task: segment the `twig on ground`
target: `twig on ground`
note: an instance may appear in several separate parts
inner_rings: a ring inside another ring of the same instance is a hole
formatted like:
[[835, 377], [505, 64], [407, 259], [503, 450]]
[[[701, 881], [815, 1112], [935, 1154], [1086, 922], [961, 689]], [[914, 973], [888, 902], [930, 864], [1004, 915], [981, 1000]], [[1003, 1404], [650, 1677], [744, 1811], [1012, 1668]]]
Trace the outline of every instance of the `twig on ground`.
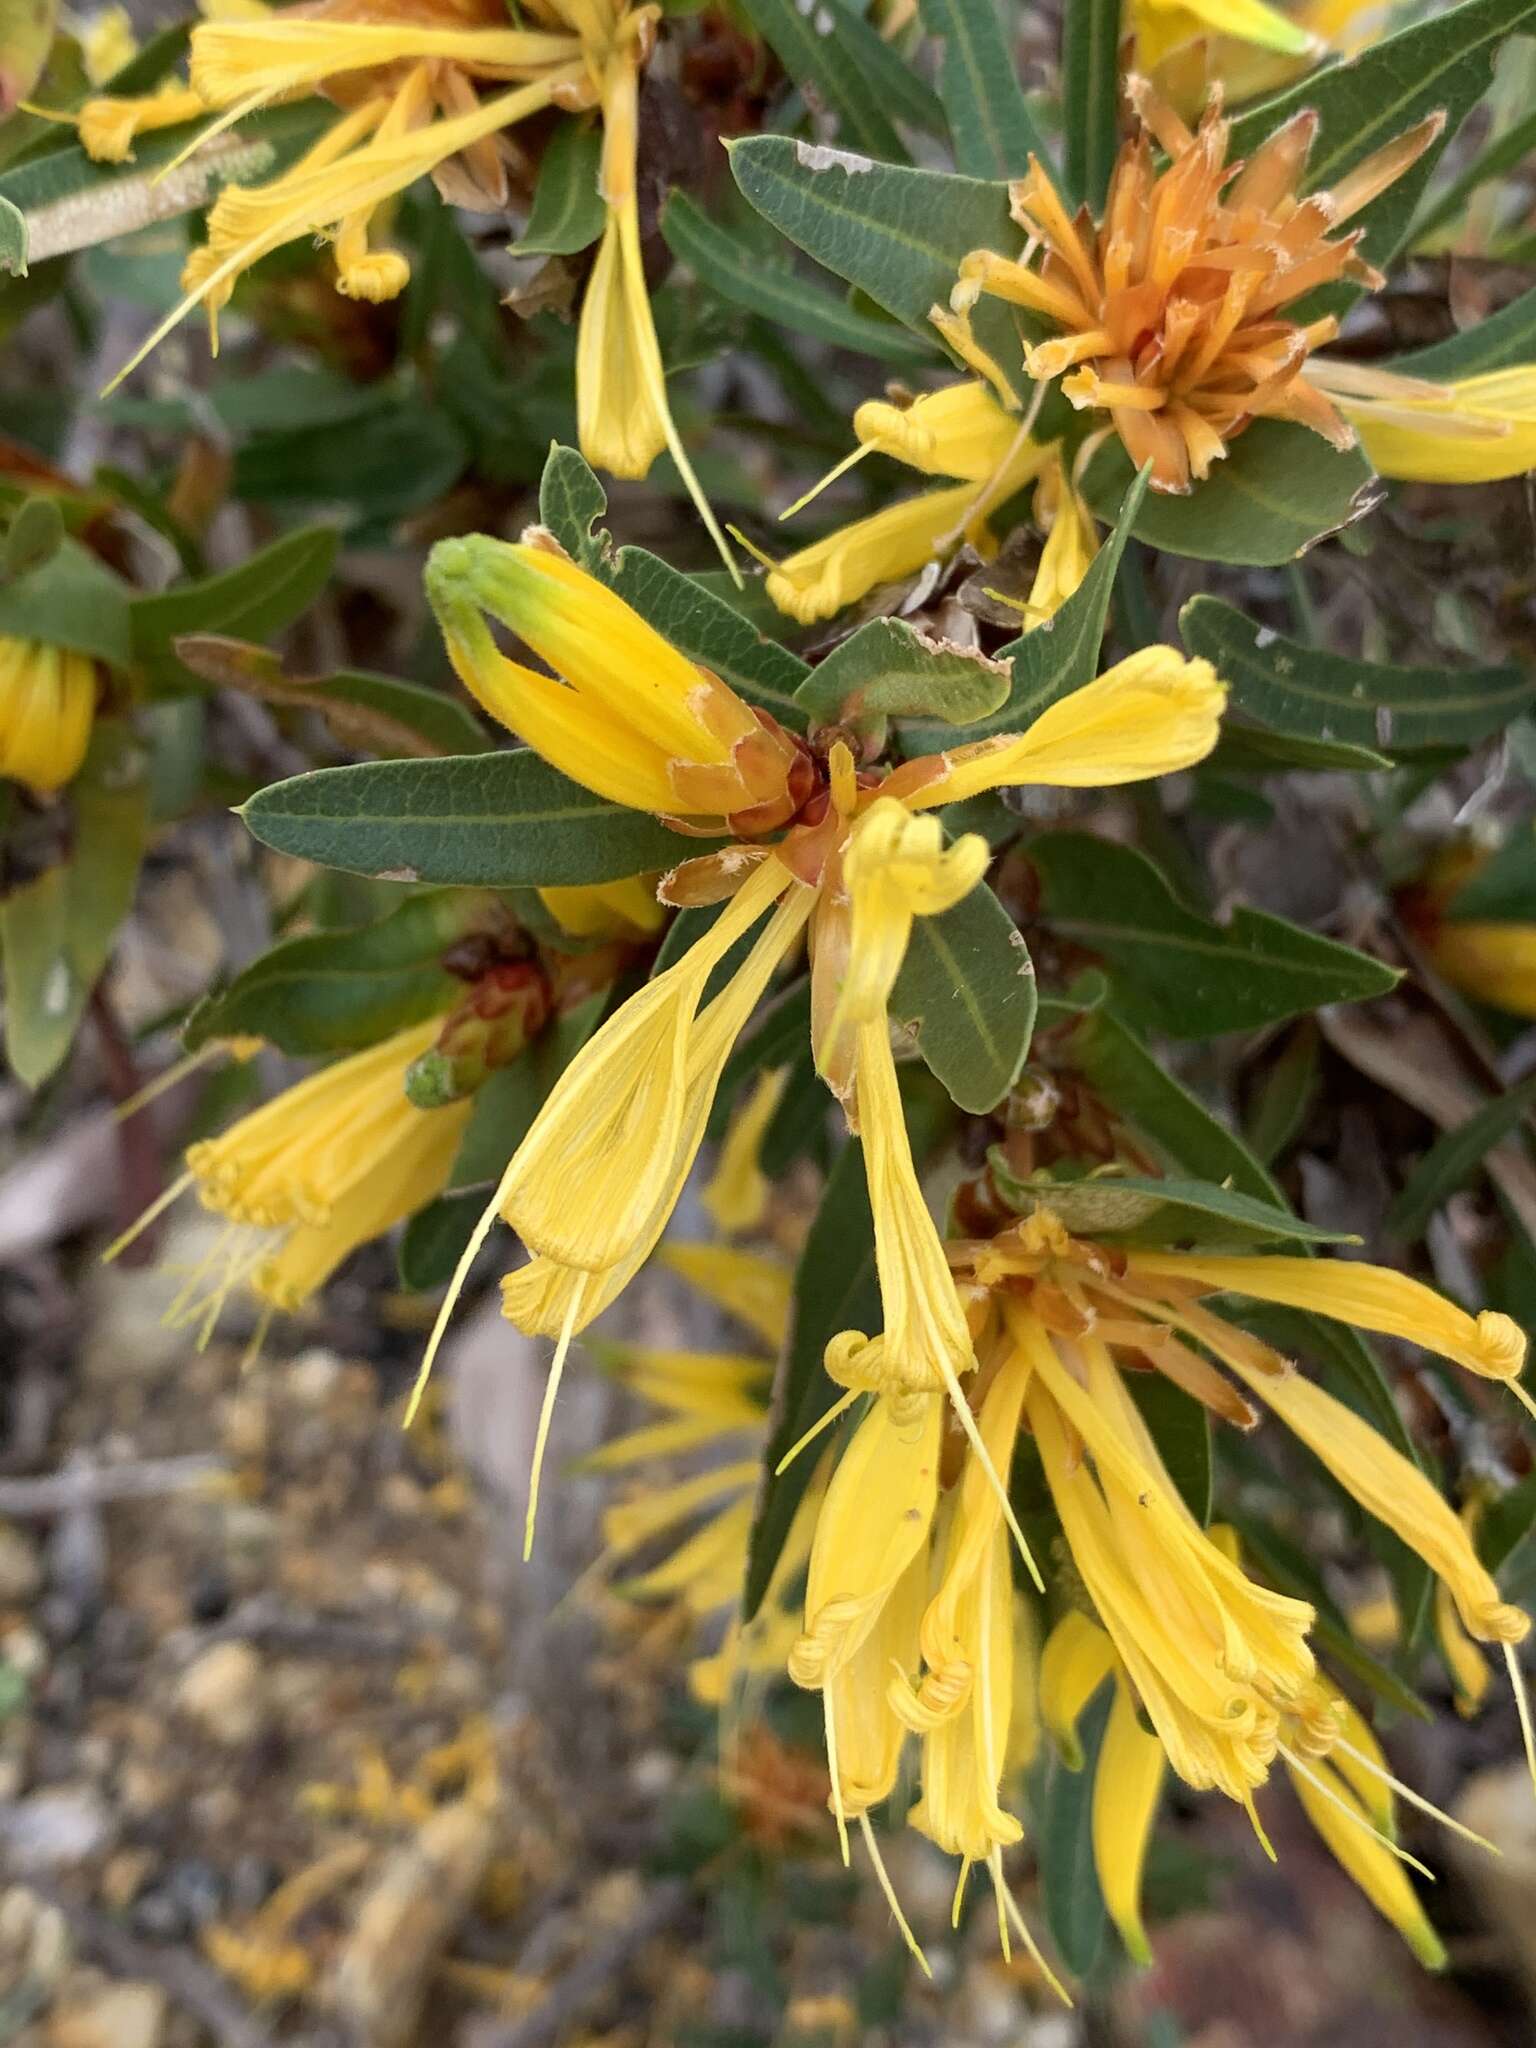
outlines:
[[690, 1886], [672, 1878], [652, 1885], [639, 1911], [627, 1923], [591, 1946], [586, 1955], [552, 1986], [547, 1997], [529, 2014], [507, 2026], [494, 2021], [478, 2023], [466, 2031], [466, 2048], [548, 2048], [565, 2037], [568, 2028], [644, 1946], [680, 1918], [690, 1899]]
[[0, 1516], [12, 1519], [51, 1519], [84, 1505], [99, 1505], [116, 1501], [151, 1498], [203, 1486], [226, 1475], [228, 1468], [220, 1458], [204, 1454], [189, 1455], [103, 1465], [80, 1461], [52, 1474], [35, 1477], [0, 1479]]

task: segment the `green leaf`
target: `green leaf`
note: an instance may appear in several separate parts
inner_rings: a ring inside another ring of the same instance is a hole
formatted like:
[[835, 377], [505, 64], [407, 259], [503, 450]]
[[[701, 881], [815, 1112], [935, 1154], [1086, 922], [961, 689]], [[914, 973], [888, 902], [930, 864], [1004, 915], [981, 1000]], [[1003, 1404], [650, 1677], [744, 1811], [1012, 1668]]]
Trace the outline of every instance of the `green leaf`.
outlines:
[[1338, 741], [1302, 737], [1236, 721], [1227, 716], [1223, 721], [1217, 746], [1201, 766], [1202, 770], [1217, 773], [1267, 776], [1294, 770], [1360, 773], [1382, 772], [1395, 766], [1390, 758], [1374, 749]]
[[26, 218], [13, 202], [0, 194], [0, 269], [11, 275], [24, 277], [28, 275], [28, 232]]
[[1519, 366], [1536, 360], [1536, 289], [1530, 290], [1497, 313], [1481, 319], [1458, 334], [1426, 348], [1393, 359], [1387, 366], [1395, 373], [1441, 381], [1450, 381]]
[[802, 9], [792, 0], [743, 0], [743, 14], [779, 59], [790, 79], [803, 88], [808, 87], [837, 114], [841, 132], [853, 146], [887, 159], [901, 159], [905, 154], [892, 120], [869, 78], [847, 62], [832, 32], [843, 10], [832, 0], [820, 16], [813, 8]]
[[409, 379], [399, 379], [393, 387], [393, 401], [350, 421], [260, 435], [238, 449], [235, 467], [235, 494], [288, 516], [299, 512], [344, 518], [348, 525], [381, 528], [435, 503], [459, 480], [474, 454], [468, 434], [441, 404], [430, 403]]
[[127, 586], [79, 542], [68, 537], [40, 564], [0, 586], [0, 634], [75, 650], [116, 666], [126, 666], [131, 657], [130, 594]]
[[1280, 1205], [1206, 1181], [1107, 1174], [1057, 1182], [1043, 1176], [1020, 1179], [1009, 1171], [1001, 1147], [993, 1147], [990, 1158], [1000, 1194], [1022, 1213], [1042, 1204], [1055, 1213], [1072, 1234], [1095, 1238], [1128, 1233], [1140, 1244], [1211, 1246], [1249, 1246], [1265, 1243], [1330, 1243], [1344, 1241], [1349, 1236], [1310, 1225]]
[[[928, 315], [933, 304], [947, 305], [963, 257], [975, 248], [1014, 249], [1020, 236], [1009, 215], [1007, 185], [885, 164], [788, 137], [757, 135], [729, 145], [733, 175], [747, 200], [794, 243], [826, 268], [848, 280], [919, 335], [934, 334]], [[1021, 361], [1020, 326], [1001, 303], [983, 300], [976, 310], [976, 332], [1006, 369]]]
[[1401, 246], [1438, 158], [1463, 118], [1490, 84], [1493, 60], [1504, 39], [1536, 15], [1536, 0], [1466, 0], [1466, 4], [1441, 10], [1373, 44], [1346, 62], [1308, 77], [1245, 113], [1233, 126], [1230, 161], [1249, 156], [1261, 140], [1301, 107], [1316, 109], [1322, 125], [1306, 171], [1306, 189], [1335, 186], [1347, 172], [1419, 120], [1440, 109], [1448, 115], [1445, 132], [1404, 175], [1350, 223], [1366, 229], [1364, 252], [1377, 265], [1386, 265]]
[[764, 1465], [764, 1478], [752, 1529], [743, 1596], [743, 1617], [750, 1621], [762, 1603], [792, 1521], [818, 1462], [816, 1446], [808, 1447], [782, 1474], [775, 1472], [780, 1459], [826, 1413], [840, 1392], [823, 1370], [823, 1356], [829, 1339], [848, 1328], [872, 1331], [880, 1324], [880, 1294], [874, 1256], [873, 1228], [861, 1146], [850, 1141], [837, 1153], [796, 1270], [793, 1320], [786, 1358], [779, 1378]]
[[770, 261], [712, 222], [685, 193], [675, 190], [669, 196], [660, 223], [671, 252], [722, 298], [790, 329], [840, 347], [904, 366], [931, 365], [944, 359], [936, 334], [924, 341], [893, 322], [859, 312], [842, 299], [816, 287], [786, 262]]
[[1112, 1701], [1111, 1690], [1102, 1687], [1078, 1722], [1084, 1765], [1074, 1771], [1057, 1755], [1047, 1765], [1039, 1815], [1037, 1853], [1047, 1926], [1065, 1965], [1079, 1979], [1091, 1973], [1104, 1939], [1107, 1917], [1094, 1859], [1092, 1825], [1093, 1796], [1100, 1751]]
[[795, 697], [809, 670], [800, 658], [760, 632], [732, 606], [644, 549], [627, 545], [597, 573], [669, 641], [729, 685], [738, 695], [767, 711], [792, 731], [804, 729], [805, 715]]
[[401, 1286], [409, 1291], [426, 1292], [448, 1285], [486, 1204], [483, 1190], [477, 1190], [442, 1196], [430, 1202], [408, 1220], [400, 1239], [397, 1266]]
[[452, 1005], [466, 986], [441, 966], [444, 951], [471, 931], [493, 929], [497, 921], [497, 899], [490, 893], [447, 888], [415, 895], [374, 924], [351, 930], [307, 934], [282, 943], [246, 968], [227, 989], [198, 1003], [184, 1030], [185, 1045], [193, 1052], [212, 1039], [240, 1035], [262, 1037], [289, 1055], [304, 1056], [358, 1050]]
[[1096, 217], [1102, 210], [1118, 147], [1119, 71], [1121, 0], [1064, 0], [1062, 29], [1063, 121], [1066, 139], [1065, 180], [1070, 198], [1087, 203]]
[[289, 677], [278, 656], [270, 650], [222, 636], [197, 634], [179, 636], [173, 644], [177, 656], [191, 673], [204, 681], [245, 692], [271, 704], [319, 713], [342, 746], [386, 757], [457, 755], [489, 751], [492, 743], [473, 712], [442, 691], [363, 671], [344, 670], [317, 677]]
[[75, 821], [70, 855], [8, 893], [0, 902], [0, 946], [6, 983], [5, 1054], [16, 1077], [28, 1088], [38, 1088], [65, 1058], [91, 993], [132, 900], [148, 831], [148, 758], [126, 721], [105, 718], [96, 723], [85, 762], [70, 792]]
[[1248, 1141], [1257, 1157], [1268, 1165], [1282, 1156], [1297, 1139], [1316, 1100], [1320, 1084], [1320, 1034], [1312, 1020], [1303, 1020], [1294, 1030], [1270, 1066], [1255, 1099], [1247, 1124]]
[[602, 235], [607, 213], [598, 185], [602, 148], [602, 131], [596, 123], [568, 119], [558, 125], [541, 158], [534, 200], [525, 232], [511, 247], [518, 257], [573, 255], [591, 246]]
[[1147, 486], [1150, 468], [1130, 480], [1110, 534], [1078, 588], [1050, 622], [999, 648], [996, 659], [1012, 663], [1013, 683], [1009, 697], [995, 714], [966, 728], [915, 728], [911, 737], [903, 733], [909, 751], [939, 751], [1000, 732], [1024, 731], [1047, 707], [1095, 677], [1115, 578]]
[[1064, 1043], [1068, 1058], [1094, 1091], [1172, 1166], [1191, 1176], [1229, 1186], [1262, 1202], [1276, 1206], [1284, 1200], [1275, 1182], [1232, 1130], [1177, 1081], [1125, 1023], [1102, 1006], [1083, 1013]]
[[550, 448], [539, 484], [539, 519], [572, 558], [586, 568], [600, 573], [601, 561], [607, 551], [607, 537], [594, 531], [607, 508], [606, 491], [582, 455], [575, 449], [555, 442]]
[[1393, 1203], [1386, 1219], [1387, 1229], [1403, 1240], [1413, 1240], [1423, 1234], [1436, 1210], [1477, 1173], [1489, 1154], [1536, 1109], [1536, 1079], [1535, 1075], [1482, 1106], [1460, 1124], [1442, 1134], [1424, 1155]]
[[945, 913], [915, 918], [904, 961], [889, 1001], [889, 1016], [917, 1033], [917, 1049], [928, 1067], [962, 1109], [981, 1115], [996, 1106], [1016, 1083], [1029, 1049], [1037, 1006], [1034, 968], [1020, 933], [988, 885], [982, 882]]
[[[1297, 558], [1319, 539], [1348, 525], [1369, 511], [1379, 495], [1370, 467], [1358, 450], [1339, 451], [1302, 426], [1271, 420], [1257, 420], [1233, 441], [1226, 457], [1188, 496], [1149, 493], [1134, 526], [1135, 537], [1167, 553], [1242, 566], [1277, 567]], [[1111, 441], [1090, 464], [1084, 482], [1085, 496], [1102, 518], [1119, 501], [1131, 473], [1130, 458], [1118, 441]]]
[[966, 176], [1008, 180], [1027, 173], [1030, 155], [1048, 156], [1017, 77], [1014, 54], [994, 0], [922, 0], [921, 15], [925, 32], [940, 48], [938, 89], [948, 120], [957, 168]]
[[807, 719], [795, 696], [810, 671], [807, 664], [759, 630], [727, 601], [640, 547], [625, 546], [612, 553], [609, 535], [594, 528], [608, 506], [603, 486], [576, 450], [553, 444], [545, 469], [548, 492], [541, 483], [541, 519], [571, 553], [675, 646], [791, 729], [803, 730]]
[[493, 887], [553, 886], [615, 880], [673, 865], [706, 849], [712, 842], [675, 834], [650, 816], [597, 797], [552, 768], [529, 749], [464, 758], [370, 763], [324, 769], [273, 784], [250, 799], [240, 813], [256, 838], [276, 850], [380, 879]]
[[1483, 1513], [1476, 1532], [1478, 1554], [1488, 1571], [1497, 1573], [1529, 1536], [1536, 1519], [1536, 1473], [1532, 1473], [1491, 1503]]
[[935, 138], [945, 138], [949, 132], [945, 109], [923, 74], [866, 18], [859, 7], [842, 0], [829, 8], [829, 17], [812, 17], [812, 26], [819, 33], [830, 18], [830, 40], [836, 44], [839, 64], [845, 72], [856, 72], [875, 105], [892, 119]]
[[1014, 678], [1007, 662], [928, 635], [904, 620], [880, 617], [864, 624], [839, 643], [800, 685], [796, 702], [815, 724], [859, 724], [889, 715], [904, 719], [939, 720], [946, 728], [971, 726], [994, 711], [1008, 698]]
[[39, 495], [25, 498], [18, 507], [5, 534], [2, 569], [4, 580], [9, 581], [38, 569], [58, 550], [65, 537], [65, 525], [57, 498]]
[[301, 614], [324, 589], [335, 560], [338, 536], [330, 528], [314, 527], [284, 535], [231, 570], [178, 585], [161, 594], [136, 599], [131, 606], [134, 657], [147, 668], [153, 683], [162, 689], [186, 683], [189, 674], [171, 649], [177, 635], [214, 633], [261, 640], [281, 630]]
[[1368, 999], [1394, 987], [1401, 976], [1369, 956], [1263, 912], [1239, 906], [1225, 925], [1211, 922], [1179, 902], [1165, 876], [1143, 854], [1080, 832], [1042, 835], [1028, 846], [1042, 887], [1041, 915], [1056, 933], [1108, 961], [1114, 972], [1117, 1005], [1133, 1021], [1180, 1038], [1197, 1038], [1277, 1022], [1328, 1003]]
[[1180, 628], [1189, 653], [1207, 658], [1229, 685], [1232, 705], [1281, 733], [1399, 752], [1452, 745], [1469, 746], [1496, 733], [1536, 699], [1536, 678], [1513, 666], [1470, 669], [1414, 668], [1356, 660], [1312, 648], [1262, 627], [1217, 598], [1202, 596], [1189, 601], [1180, 613]]
[[1204, 1406], [1158, 1371], [1127, 1373], [1122, 1380], [1149, 1431], [1179, 1495], [1201, 1526], [1208, 1526], [1212, 1512], [1214, 1481], [1211, 1421]]

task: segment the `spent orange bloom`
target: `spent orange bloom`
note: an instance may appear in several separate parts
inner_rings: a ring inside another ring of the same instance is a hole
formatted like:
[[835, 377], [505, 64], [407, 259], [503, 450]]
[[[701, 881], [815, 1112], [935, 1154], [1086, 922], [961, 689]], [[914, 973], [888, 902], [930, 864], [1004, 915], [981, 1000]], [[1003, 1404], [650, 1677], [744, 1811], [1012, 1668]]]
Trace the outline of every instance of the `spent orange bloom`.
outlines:
[[[1318, 127], [1317, 115], [1305, 109], [1278, 128], [1245, 163], [1227, 165], [1230, 130], [1216, 95], [1194, 131], [1143, 81], [1132, 78], [1127, 87], [1140, 126], [1118, 157], [1101, 225], [1083, 209], [1074, 216], [1039, 161], [1011, 189], [1011, 214], [1031, 239], [1018, 259], [979, 249], [963, 259], [953, 307], [963, 317], [984, 292], [1040, 314], [1062, 332], [1026, 350], [1025, 368], [1037, 382], [1063, 377], [1062, 391], [1078, 409], [1104, 409], [1138, 467], [1150, 461], [1152, 488], [1180, 494], [1202, 479], [1253, 418], [1299, 421], [1342, 449], [1353, 445], [1355, 432], [1328, 396], [1302, 376], [1309, 355], [1338, 331], [1332, 315], [1303, 324], [1285, 318], [1285, 308], [1316, 288], [1344, 278], [1373, 290], [1384, 280], [1360, 253], [1361, 231], [1335, 232], [1407, 170], [1443, 129], [1443, 116], [1435, 114], [1366, 159], [1331, 189], [1301, 197], [1298, 190]], [[1154, 159], [1154, 142], [1171, 160], [1160, 170]]]

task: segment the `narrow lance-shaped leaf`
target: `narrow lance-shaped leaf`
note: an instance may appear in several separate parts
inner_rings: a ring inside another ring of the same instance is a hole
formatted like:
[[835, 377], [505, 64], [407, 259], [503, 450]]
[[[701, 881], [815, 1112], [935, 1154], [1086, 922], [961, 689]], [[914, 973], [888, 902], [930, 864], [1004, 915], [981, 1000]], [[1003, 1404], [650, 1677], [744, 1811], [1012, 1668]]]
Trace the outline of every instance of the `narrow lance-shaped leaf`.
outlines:
[[226, 990], [199, 1003], [184, 1029], [185, 1044], [194, 1051], [212, 1039], [237, 1035], [259, 1036], [292, 1056], [314, 1055], [359, 1049], [449, 1006], [465, 985], [441, 966], [443, 951], [471, 931], [495, 928], [498, 900], [486, 891], [442, 889], [415, 896], [374, 924], [352, 930], [307, 934], [284, 942], [247, 967]]
[[895, 323], [859, 311], [783, 263], [766, 262], [709, 219], [686, 194], [676, 190], [669, 196], [661, 221], [667, 247], [711, 289], [737, 305], [799, 333], [888, 362], [912, 366], [939, 362], [943, 353], [936, 334], [926, 340]]
[[1512, 666], [1452, 669], [1359, 661], [1310, 647], [1261, 626], [1218, 599], [1202, 596], [1191, 600], [1180, 613], [1180, 628], [1189, 653], [1207, 658], [1229, 684], [1232, 705], [1280, 732], [1400, 751], [1454, 745], [1469, 746], [1500, 731], [1536, 699], [1536, 677]]
[[978, 1115], [994, 1108], [1016, 1083], [1029, 1050], [1036, 1009], [1035, 973], [1024, 940], [988, 885], [981, 883], [944, 914], [916, 919], [889, 1005], [891, 1019], [915, 1029], [919, 1054], [959, 1107]]
[[712, 843], [671, 832], [659, 820], [595, 796], [525, 749], [466, 758], [368, 763], [316, 771], [271, 785], [249, 800], [240, 813], [257, 839], [279, 851], [380, 879], [460, 883], [487, 887], [546, 886], [611, 881], [677, 864]]
[[1048, 154], [1019, 82], [1014, 56], [995, 0], [922, 0], [921, 13], [926, 34], [940, 47], [939, 91], [948, 119], [956, 165], [967, 177], [1012, 179], [1024, 176], [1032, 153], [1043, 158]]
[[1119, 67], [1121, 0], [1064, 0], [1062, 21], [1063, 116], [1066, 139], [1066, 183], [1072, 197], [1087, 204], [1096, 216], [1102, 211], [1118, 143]]
[[1180, 1038], [1195, 1038], [1279, 1021], [1332, 1002], [1366, 999], [1395, 987], [1399, 974], [1365, 954], [1257, 910], [1239, 906], [1226, 924], [1216, 924], [1182, 905], [1158, 868], [1139, 851], [1085, 834], [1057, 832], [1031, 840], [1029, 852], [1042, 886], [1041, 915], [1059, 937], [1067, 938], [1110, 963], [1118, 1006], [1133, 1020]]

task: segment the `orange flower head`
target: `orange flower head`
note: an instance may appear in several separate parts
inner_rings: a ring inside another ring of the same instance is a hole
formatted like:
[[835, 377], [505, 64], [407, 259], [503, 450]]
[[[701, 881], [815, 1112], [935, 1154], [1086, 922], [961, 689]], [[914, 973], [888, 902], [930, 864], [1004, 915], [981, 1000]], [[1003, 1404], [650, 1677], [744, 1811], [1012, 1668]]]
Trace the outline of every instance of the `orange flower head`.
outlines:
[[[1277, 129], [1245, 163], [1227, 164], [1230, 129], [1216, 94], [1193, 132], [1143, 80], [1132, 78], [1127, 90], [1140, 127], [1117, 159], [1101, 225], [1083, 209], [1074, 217], [1039, 161], [1011, 189], [1011, 211], [1031, 241], [1019, 260], [981, 249], [964, 258], [954, 304], [963, 314], [984, 291], [1041, 314], [1062, 332], [1026, 350], [1025, 368], [1037, 382], [1064, 375], [1063, 390], [1076, 408], [1104, 408], [1137, 467], [1150, 462], [1153, 489], [1188, 492], [1254, 418], [1299, 421], [1341, 448], [1352, 447], [1355, 433], [1331, 400], [1302, 377], [1309, 353], [1338, 331], [1332, 315], [1303, 324], [1284, 318], [1284, 309], [1314, 289], [1342, 278], [1375, 290], [1384, 280], [1359, 252], [1362, 230], [1337, 230], [1404, 173], [1441, 131], [1444, 116], [1434, 115], [1368, 158], [1331, 189], [1300, 196], [1298, 189], [1319, 121], [1305, 109]], [[1154, 143], [1170, 160], [1158, 169]]]

